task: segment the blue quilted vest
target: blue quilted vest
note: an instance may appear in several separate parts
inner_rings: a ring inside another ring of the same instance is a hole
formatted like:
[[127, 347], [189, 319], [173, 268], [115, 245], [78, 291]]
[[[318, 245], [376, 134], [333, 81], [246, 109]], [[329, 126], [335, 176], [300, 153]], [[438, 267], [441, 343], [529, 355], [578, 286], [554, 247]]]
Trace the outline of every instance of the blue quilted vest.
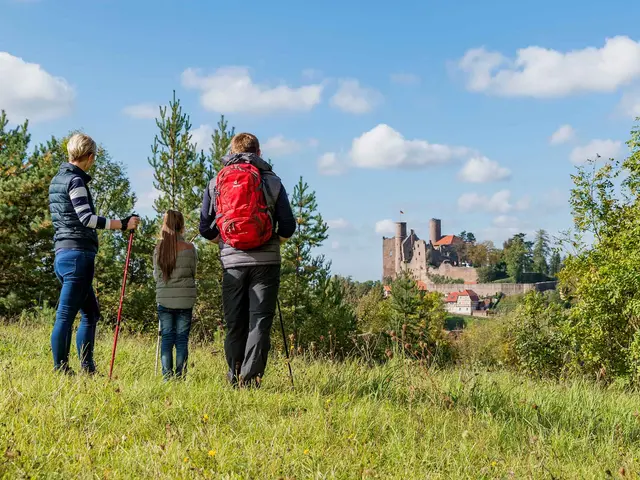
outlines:
[[74, 177], [81, 176], [87, 188], [88, 199], [92, 213], [96, 214], [92, 197], [87, 184], [93, 178], [77, 166], [65, 162], [60, 165], [58, 173], [52, 179], [49, 189], [49, 205], [54, 231], [54, 247], [56, 251], [60, 249], [72, 249], [89, 251], [98, 253], [98, 236], [96, 230], [84, 226], [80, 221], [76, 213], [69, 195], [69, 184]]

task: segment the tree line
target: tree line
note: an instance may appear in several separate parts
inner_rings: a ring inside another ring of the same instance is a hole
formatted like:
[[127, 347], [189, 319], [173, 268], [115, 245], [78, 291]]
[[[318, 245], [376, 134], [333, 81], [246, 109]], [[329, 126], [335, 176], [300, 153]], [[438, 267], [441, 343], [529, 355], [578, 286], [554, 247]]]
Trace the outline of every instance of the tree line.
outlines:
[[555, 279], [562, 267], [563, 260], [558, 246], [552, 247], [548, 232], [541, 228], [536, 233], [533, 241], [527, 240], [525, 233], [517, 233], [503, 243], [502, 249], [497, 248], [492, 241], [477, 242], [474, 233], [463, 231], [458, 236], [465, 242], [456, 247], [460, 262], [476, 267], [478, 271], [478, 281], [482, 283], [499, 282], [507, 283], [511, 282], [518, 283], [536, 282]]

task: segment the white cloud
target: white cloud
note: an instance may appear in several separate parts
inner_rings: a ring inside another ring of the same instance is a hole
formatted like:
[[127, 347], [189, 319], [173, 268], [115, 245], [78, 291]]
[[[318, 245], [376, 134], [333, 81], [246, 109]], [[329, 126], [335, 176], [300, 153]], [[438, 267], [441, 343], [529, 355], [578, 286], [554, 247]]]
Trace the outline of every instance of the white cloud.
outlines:
[[136, 209], [143, 213], [146, 212], [153, 212], [153, 208], [155, 200], [159, 197], [161, 192], [153, 187], [151, 190], [142, 193], [137, 200], [136, 205]]
[[510, 169], [500, 166], [497, 161], [493, 161], [483, 156], [480, 156], [469, 159], [460, 172], [459, 177], [462, 181], [473, 183], [488, 183], [488, 182], [505, 180], [511, 177], [511, 173]]
[[346, 169], [344, 163], [339, 160], [337, 154], [332, 152], [328, 152], [320, 156], [318, 160], [318, 169], [321, 174], [326, 175], [339, 175], [345, 172]]
[[339, 219], [332, 220], [328, 220], [327, 223], [330, 229], [339, 230], [343, 230], [347, 229], [351, 226], [349, 222], [343, 218], [337, 218]]
[[618, 106], [618, 109], [625, 115], [635, 120], [635, 118], [640, 117], [640, 90], [635, 90], [633, 91], [625, 92], [622, 97]]
[[375, 227], [375, 232], [380, 235], [391, 235], [391, 236], [395, 235], [396, 228], [396, 224], [393, 220], [385, 219], [380, 221], [376, 222]]
[[319, 104], [324, 86], [320, 84], [315, 84], [298, 87], [292, 87], [285, 85], [270, 86], [254, 83], [249, 73], [249, 68], [233, 66], [219, 68], [211, 75], [203, 75], [200, 70], [189, 68], [182, 73], [182, 83], [185, 88], [195, 89], [201, 92], [201, 105], [207, 110], [228, 113], [243, 113], [266, 114], [278, 111], [309, 111]]
[[54, 76], [47, 72], [38, 64], [27, 62], [6, 52], [0, 52], [0, 108], [5, 110], [11, 122], [18, 123], [27, 119], [33, 123], [43, 121], [52, 120], [69, 114], [74, 106], [75, 98], [74, 88], [63, 78]]
[[160, 107], [157, 105], [149, 103], [142, 103], [144, 104], [139, 104], [127, 106], [123, 108], [123, 113], [128, 116], [139, 119], [151, 119], [160, 118]]
[[470, 152], [466, 147], [454, 147], [445, 145], [431, 144], [424, 140], [407, 140], [398, 132], [386, 124], [380, 124], [353, 140], [350, 156], [354, 165], [363, 168], [413, 168], [446, 163], [455, 158], [462, 157]]
[[569, 124], [564, 124], [557, 129], [551, 136], [549, 142], [553, 145], [557, 145], [565, 143], [572, 141], [575, 137], [576, 133], [575, 129]]
[[591, 47], [566, 52], [562, 52], [537, 46], [532, 46], [517, 50], [515, 59], [510, 59], [498, 52], [490, 52], [482, 47], [468, 50], [459, 62], [458, 66], [467, 76], [467, 88], [472, 91], [504, 96], [526, 96], [542, 98], [560, 97], [583, 92], [612, 92], [640, 77], [640, 44], [625, 36], [617, 36], [605, 39], [605, 43], [601, 48]]
[[620, 141], [594, 139], [585, 145], [576, 147], [571, 151], [570, 160], [573, 164], [578, 165], [586, 163], [589, 160], [595, 160], [597, 155], [607, 160], [610, 158], [615, 158], [620, 152], [622, 145]]
[[203, 150], [207, 153], [212, 143], [212, 136], [214, 132], [213, 127], [207, 124], [202, 124], [198, 128], [191, 130], [191, 143], [195, 144], [198, 151]]
[[333, 241], [331, 245], [331, 248], [334, 250], [338, 250], [342, 247], [341, 246], [340, 242], [336, 241]]
[[394, 83], [402, 85], [414, 85], [419, 84], [421, 80], [419, 76], [414, 74], [406, 73], [395, 73], [390, 75], [390, 80]]
[[313, 148], [318, 147], [320, 142], [316, 139], [314, 138], [310, 138], [308, 141], [309, 146]]
[[514, 211], [520, 211], [528, 209], [530, 205], [530, 198], [524, 197], [514, 203], [512, 203], [510, 190], [502, 190], [495, 193], [490, 197], [475, 193], [468, 193], [461, 195], [458, 199], [458, 209], [462, 212], [487, 213], [498, 213], [505, 214]]
[[354, 79], [339, 80], [339, 86], [338, 90], [331, 99], [331, 105], [345, 112], [356, 114], [363, 114], [371, 111], [382, 102], [383, 98], [381, 93], [374, 89], [360, 86], [359, 80]]
[[268, 139], [261, 148], [265, 155], [284, 156], [300, 151], [302, 147], [300, 143], [294, 140], [286, 139], [282, 134]]
[[517, 228], [518, 224], [518, 220], [516, 217], [505, 215], [500, 215], [495, 217], [492, 222], [495, 227], [502, 228]]

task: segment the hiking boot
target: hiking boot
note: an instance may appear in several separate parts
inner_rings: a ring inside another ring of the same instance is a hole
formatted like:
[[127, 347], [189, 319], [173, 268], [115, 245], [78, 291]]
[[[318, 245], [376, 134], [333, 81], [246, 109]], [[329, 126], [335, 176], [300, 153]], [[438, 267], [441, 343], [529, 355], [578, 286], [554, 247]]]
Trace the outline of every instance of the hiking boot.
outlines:
[[226, 375], [228, 382], [235, 388], [237, 388], [239, 381], [240, 375], [240, 371], [242, 363], [237, 361], [235, 365], [236, 369], [235, 374], [233, 371], [229, 370]]
[[232, 387], [237, 388], [238, 384], [238, 380], [236, 375], [231, 371], [228, 371], [226, 375], [226, 378], [229, 383]]
[[240, 382], [240, 386], [241, 388], [252, 389], [259, 389], [261, 386], [261, 377], [257, 376], [247, 380], [241, 379]]

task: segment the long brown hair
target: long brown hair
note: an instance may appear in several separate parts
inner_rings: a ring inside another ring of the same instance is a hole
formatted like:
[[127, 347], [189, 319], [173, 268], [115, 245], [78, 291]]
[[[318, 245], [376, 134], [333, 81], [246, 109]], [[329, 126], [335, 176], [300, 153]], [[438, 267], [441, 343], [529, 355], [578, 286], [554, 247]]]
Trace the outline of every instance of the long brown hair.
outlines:
[[178, 236], [182, 231], [184, 227], [184, 217], [180, 212], [173, 210], [169, 210], [164, 214], [163, 223], [161, 231], [161, 238], [157, 246], [158, 251], [157, 262], [159, 267], [162, 272], [164, 281], [168, 281], [175, 267], [178, 249]]

